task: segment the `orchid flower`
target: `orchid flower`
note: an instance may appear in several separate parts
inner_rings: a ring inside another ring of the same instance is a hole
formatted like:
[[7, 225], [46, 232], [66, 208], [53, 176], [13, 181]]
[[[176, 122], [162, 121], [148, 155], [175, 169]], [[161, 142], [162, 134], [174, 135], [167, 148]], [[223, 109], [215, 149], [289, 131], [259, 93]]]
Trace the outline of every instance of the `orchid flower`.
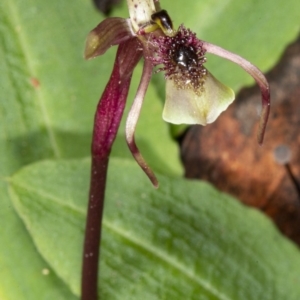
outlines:
[[214, 45], [197, 38], [195, 33], [181, 25], [176, 31], [166, 10], [161, 10], [158, 0], [127, 0], [130, 15], [129, 19], [113, 17], [103, 21], [89, 33], [86, 43], [85, 54], [85, 59], [91, 59], [103, 54], [113, 45], [119, 45], [112, 74], [98, 105], [95, 117], [92, 147], [92, 158], [91, 181], [83, 260], [82, 283], [82, 300], [91, 300], [97, 299], [97, 280], [99, 249], [106, 177], [109, 156], [123, 113], [133, 71], [139, 60], [143, 57], [144, 63], [142, 75], [136, 95], [126, 121], [126, 140], [131, 153], [152, 182], [154, 186], [158, 188], [158, 182], [153, 172], [145, 161], [135, 143], [134, 134], [147, 88], [154, 70], [163, 72], [166, 80], [166, 99], [163, 114], [164, 121], [176, 124], [200, 124], [205, 125], [213, 122], [234, 100], [234, 92], [216, 79], [204, 66], [206, 60], [205, 53], [211, 53], [229, 60], [239, 65], [254, 78], [261, 90], [262, 98], [262, 110], [258, 135], [258, 143], [262, 144], [270, 107], [270, 98], [268, 82], [260, 70], [241, 57]]
[[[148, 0], [128, 0], [130, 19], [114, 18], [106, 19], [90, 32], [87, 39], [85, 53], [85, 58], [89, 59], [104, 54], [107, 49], [113, 45], [121, 45], [125, 47], [126, 56], [135, 58], [125, 76], [132, 73], [133, 68], [142, 55], [144, 59], [144, 66], [140, 84], [126, 122], [126, 139], [130, 150], [138, 163], [148, 176], [156, 188], [158, 186], [158, 182], [154, 174], [141, 155], [135, 143], [134, 134], [144, 98], [155, 65], [163, 65], [157, 70], [165, 72], [166, 84], [166, 99], [163, 114], [163, 120], [175, 124], [198, 124], [205, 125], [214, 121], [234, 100], [234, 92], [216, 79], [204, 66], [206, 60], [205, 53], [211, 53], [229, 60], [239, 65], [255, 79], [261, 89], [262, 97], [262, 109], [258, 139], [260, 145], [263, 140], [270, 107], [270, 98], [268, 82], [260, 70], [241, 57], [212, 44], [198, 39], [193, 32], [181, 25], [178, 30], [174, 30], [172, 22], [166, 11], [160, 9], [158, 1]], [[121, 69], [126, 68], [127, 60], [122, 60], [120, 64]]]

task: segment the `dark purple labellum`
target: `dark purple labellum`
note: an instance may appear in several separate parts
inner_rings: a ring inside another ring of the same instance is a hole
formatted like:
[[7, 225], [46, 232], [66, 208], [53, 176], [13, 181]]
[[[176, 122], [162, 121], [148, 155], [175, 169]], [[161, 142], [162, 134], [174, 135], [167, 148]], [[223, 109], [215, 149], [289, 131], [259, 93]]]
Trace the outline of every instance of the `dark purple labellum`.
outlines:
[[198, 57], [193, 47], [191, 46], [180, 45], [175, 51], [173, 55], [173, 59], [176, 64], [182, 69], [189, 71], [197, 67], [198, 61]]

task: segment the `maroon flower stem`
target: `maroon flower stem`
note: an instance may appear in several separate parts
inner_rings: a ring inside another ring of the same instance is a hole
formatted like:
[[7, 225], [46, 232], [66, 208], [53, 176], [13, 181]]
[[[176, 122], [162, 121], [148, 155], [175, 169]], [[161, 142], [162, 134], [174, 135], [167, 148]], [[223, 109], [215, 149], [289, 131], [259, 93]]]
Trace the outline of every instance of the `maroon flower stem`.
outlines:
[[270, 109], [270, 92], [269, 85], [267, 80], [261, 71], [255, 66], [248, 61], [241, 57], [222, 48], [204, 41], [203, 42], [203, 47], [207, 52], [224, 58], [233, 62], [237, 64], [241, 67], [252, 76], [257, 83], [260, 88], [262, 97], [262, 108], [259, 127], [257, 138], [258, 142], [260, 145], [263, 143], [264, 135], [269, 115]]
[[99, 263], [102, 218], [103, 214], [105, 189], [109, 155], [118, 130], [124, 109], [129, 88], [132, 74], [134, 68], [141, 57], [142, 53], [141, 48], [138, 43], [137, 39], [130, 39], [119, 46], [112, 74], [98, 105], [95, 116], [92, 146], [92, 156], [91, 177], [89, 199], [86, 224], [82, 270], [81, 295], [81, 300], [97, 300], [98, 265]]

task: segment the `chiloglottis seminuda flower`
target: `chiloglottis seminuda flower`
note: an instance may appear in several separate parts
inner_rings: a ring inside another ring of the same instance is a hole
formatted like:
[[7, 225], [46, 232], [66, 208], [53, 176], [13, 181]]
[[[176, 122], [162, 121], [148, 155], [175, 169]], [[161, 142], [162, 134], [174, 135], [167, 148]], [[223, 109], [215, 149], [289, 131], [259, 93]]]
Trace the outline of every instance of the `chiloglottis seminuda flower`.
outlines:
[[237, 55], [205, 41], [198, 39], [194, 33], [182, 25], [175, 31], [170, 17], [166, 10], [161, 10], [158, 1], [152, 0], [127, 0], [130, 18], [126, 19], [114, 17], [106, 19], [90, 32], [86, 41], [85, 58], [89, 59], [104, 54], [108, 48], [114, 45], [122, 46], [124, 50], [117, 53], [116, 62], [119, 66], [120, 73], [117, 77], [112, 76], [109, 83], [113, 85], [113, 81], [118, 80], [122, 85], [122, 78], [126, 76], [126, 71], [131, 76], [133, 69], [142, 56], [144, 60], [143, 72], [136, 95], [126, 121], [126, 139], [128, 146], [134, 157], [156, 187], [158, 186], [158, 182], [154, 174], [141, 155], [135, 143], [134, 136], [135, 130], [146, 91], [153, 72], [154, 67], [159, 66], [157, 71], [163, 71], [166, 81], [166, 99], [163, 111], [163, 119], [168, 122], [176, 124], [199, 124], [204, 125], [214, 122], [219, 115], [234, 101], [234, 92], [216, 79], [204, 66], [206, 60], [205, 53], [211, 53], [231, 61], [239, 65], [254, 78], [260, 88], [262, 96], [262, 109], [258, 134], [258, 143], [262, 144], [270, 108], [270, 95], [268, 82], [260, 70], [249, 62]]

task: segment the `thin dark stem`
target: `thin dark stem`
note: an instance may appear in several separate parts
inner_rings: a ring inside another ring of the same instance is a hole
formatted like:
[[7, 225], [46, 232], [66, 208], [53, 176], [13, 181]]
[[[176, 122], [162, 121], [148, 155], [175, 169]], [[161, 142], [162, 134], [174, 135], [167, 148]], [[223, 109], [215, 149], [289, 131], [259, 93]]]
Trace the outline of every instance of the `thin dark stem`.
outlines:
[[293, 183], [298, 195], [299, 200], [300, 198], [300, 185], [297, 179], [293, 173], [289, 163], [287, 163], [284, 165], [289, 177]]
[[98, 264], [99, 258], [99, 248], [101, 237], [101, 225], [103, 213], [104, 201], [104, 196], [108, 163], [108, 157], [105, 159], [92, 158], [90, 196], [89, 194], [88, 214], [86, 224], [84, 251], [82, 275], [82, 292], [81, 299], [85, 300], [89, 299], [93, 300], [97, 299]]
[[119, 46], [114, 67], [112, 74], [98, 105], [95, 117], [92, 147], [92, 160], [90, 188], [85, 235], [82, 269], [81, 300], [98, 300], [98, 295], [97, 291], [99, 256], [100, 252], [99, 250], [101, 238], [101, 232], [106, 180], [109, 156], [113, 142], [115, 139], [119, 126], [125, 105], [133, 70], [141, 56], [140, 48], [136, 39], [132, 39]]

